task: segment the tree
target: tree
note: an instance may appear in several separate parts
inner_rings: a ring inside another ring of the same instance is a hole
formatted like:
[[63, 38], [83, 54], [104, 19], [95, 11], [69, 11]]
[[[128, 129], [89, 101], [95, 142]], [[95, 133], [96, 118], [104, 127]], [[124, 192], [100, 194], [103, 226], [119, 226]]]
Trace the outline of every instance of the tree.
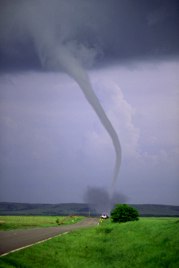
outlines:
[[119, 222], [119, 223], [121, 222], [134, 221], [139, 219], [139, 214], [137, 210], [132, 207], [129, 206], [125, 204], [116, 204], [114, 209], [111, 212], [111, 217], [113, 222]]

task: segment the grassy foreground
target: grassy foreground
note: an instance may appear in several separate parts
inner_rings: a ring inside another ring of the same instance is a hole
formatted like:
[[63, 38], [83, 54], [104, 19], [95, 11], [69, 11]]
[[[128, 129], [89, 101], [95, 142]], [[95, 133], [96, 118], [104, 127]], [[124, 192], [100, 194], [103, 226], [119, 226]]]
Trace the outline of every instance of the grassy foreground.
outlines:
[[143, 218], [138, 221], [119, 224], [113, 223], [106, 221], [94, 228], [80, 230], [64, 235], [52, 239], [43, 243], [0, 258], [0, 267], [6, 268], [15, 267], [49, 267], [76, 268], [80, 267], [87, 268], [102, 268], [106, 267], [121, 268], [142, 268], [146, 267], [157, 268], [174, 268], [179, 267], [179, 220], [176, 218]]
[[4, 230], [21, 229], [37, 227], [46, 227], [55, 226], [63, 224], [70, 224], [75, 223], [79, 221], [85, 217], [79, 216], [0, 216], [0, 230]]

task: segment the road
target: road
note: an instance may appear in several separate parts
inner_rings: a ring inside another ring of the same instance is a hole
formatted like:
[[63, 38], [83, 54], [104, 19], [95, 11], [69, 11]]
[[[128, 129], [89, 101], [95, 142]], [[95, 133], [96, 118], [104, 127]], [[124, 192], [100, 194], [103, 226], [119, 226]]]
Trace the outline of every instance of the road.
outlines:
[[85, 219], [75, 224], [61, 226], [57, 227], [39, 228], [30, 229], [22, 230], [0, 231], [0, 255], [2, 255], [21, 248], [26, 247], [35, 243], [45, 240], [63, 233], [72, 231], [80, 228], [84, 228], [97, 225], [98, 221], [99, 223], [99, 218], [85, 218]]

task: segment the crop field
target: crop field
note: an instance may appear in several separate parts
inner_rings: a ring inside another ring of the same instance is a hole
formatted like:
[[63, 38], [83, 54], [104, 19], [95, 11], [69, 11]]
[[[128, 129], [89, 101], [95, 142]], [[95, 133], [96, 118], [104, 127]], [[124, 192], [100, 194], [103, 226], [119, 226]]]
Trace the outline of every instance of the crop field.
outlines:
[[70, 224], [75, 223], [84, 218], [85, 217], [79, 216], [0, 216], [0, 230], [4, 230], [21, 229], [37, 227], [45, 227], [56, 226], [66, 224]]
[[8, 255], [0, 258], [0, 267], [6, 268], [15, 267], [57, 267], [76, 268], [80, 267], [87, 268], [102, 268], [106, 267], [119, 268], [141, 268], [146, 267], [165, 268], [175, 268], [179, 267], [179, 218], [142, 218], [138, 221], [125, 223], [111, 223], [110, 220], [103, 221], [100, 225], [92, 228], [78, 230], [52, 239], [48, 241]]

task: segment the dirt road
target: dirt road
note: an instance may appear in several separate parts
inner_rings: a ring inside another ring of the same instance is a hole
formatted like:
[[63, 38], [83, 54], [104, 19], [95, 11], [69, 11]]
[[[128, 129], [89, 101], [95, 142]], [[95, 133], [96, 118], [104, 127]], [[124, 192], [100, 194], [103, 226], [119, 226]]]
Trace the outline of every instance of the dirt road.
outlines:
[[63, 233], [72, 231], [81, 228], [83, 228], [97, 225], [98, 221], [99, 223], [99, 218], [87, 218], [77, 223], [64, 226], [55, 227], [41, 228], [37, 228], [25, 230], [0, 231], [0, 255], [2, 255], [11, 251], [34, 244], [34, 243], [45, 240]]

